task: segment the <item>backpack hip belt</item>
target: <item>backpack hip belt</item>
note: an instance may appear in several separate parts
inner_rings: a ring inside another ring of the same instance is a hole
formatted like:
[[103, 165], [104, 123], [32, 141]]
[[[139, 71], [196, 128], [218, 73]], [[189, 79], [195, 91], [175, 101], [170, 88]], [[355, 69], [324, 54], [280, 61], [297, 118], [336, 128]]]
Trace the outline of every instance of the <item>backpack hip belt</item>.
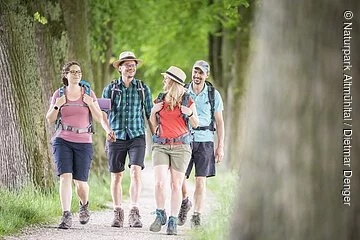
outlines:
[[190, 144], [191, 140], [191, 134], [189, 133], [187, 133], [179, 137], [175, 138], [161, 138], [156, 135], [153, 135], [153, 139], [154, 143], [163, 144], [170, 144], [177, 143]]
[[93, 130], [93, 126], [91, 125], [86, 128], [78, 128], [67, 125], [61, 123], [60, 122], [59, 127], [61, 130], [70, 131], [77, 133], [91, 133], [95, 132]]

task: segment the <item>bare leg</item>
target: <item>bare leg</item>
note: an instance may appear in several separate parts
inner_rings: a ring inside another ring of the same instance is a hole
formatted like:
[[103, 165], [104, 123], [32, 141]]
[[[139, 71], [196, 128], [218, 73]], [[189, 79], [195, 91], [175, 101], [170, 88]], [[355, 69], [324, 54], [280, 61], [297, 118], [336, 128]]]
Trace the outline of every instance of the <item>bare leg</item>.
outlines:
[[203, 209], [204, 201], [206, 193], [206, 177], [195, 177], [195, 183], [194, 202], [194, 212], [196, 212], [201, 213]]
[[70, 211], [71, 206], [72, 192], [72, 173], [65, 173], [61, 175], [60, 176], [60, 199], [61, 203], [62, 211]]
[[131, 165], [130, 171], [130, 175], [131, 179], [129, 193], [130, 193], [131, 205], [132, 207], [136, 206], [137, 208], [139, 198], [140, 196], [142, 184], [141, 173], [141, 167], [136, 165]]
[[120, 173], [111, 173], [111, 184], [110, 188], [113, 202], [113, 206], [114, 210], [118, 207], [121, 207], [122, 197], [122, 187], [121, 185], [123, 176], [123, 172], [118, 172]]
[[170, 216], [178, 216], [179, 211], [181, 206], [182, 198], [182, 190], [181, 192], [183, 182], [184, 180], [184, 173], [177, 171], [171, 168], [170, 167], [171, 177], [171, 211]]

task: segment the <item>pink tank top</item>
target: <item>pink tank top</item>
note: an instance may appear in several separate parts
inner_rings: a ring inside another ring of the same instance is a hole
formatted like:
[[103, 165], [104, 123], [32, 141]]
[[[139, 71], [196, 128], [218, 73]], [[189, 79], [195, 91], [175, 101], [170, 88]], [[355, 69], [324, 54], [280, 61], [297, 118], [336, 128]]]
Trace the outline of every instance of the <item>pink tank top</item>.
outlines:
[[[65, 125], [71, 126], [77, 128], [87, 128], [90, 123], [90, 111], [88, 107], [82, 106], [64, 106], [60, 108], [61, 114], [61, 122]], [[88, 133], [77, 133], [70, 131], [62, 130], [59, 128], [56, 132], [54, 137], [58, 137], [63, 139], [67, 141], [79, 143], [92, 143], [92, 134]], [[85, 104], [81, 97], [75, 101], [71, 101], [67, 100], [66, 103], [69, 104]], [[59, 96], [59, 90], [56, 90], [52, 98], [51, 104], [54, 105], [56, 100]], [[98, 101], [93, 91], [91, 91], [90, 96], [96, 101]]]

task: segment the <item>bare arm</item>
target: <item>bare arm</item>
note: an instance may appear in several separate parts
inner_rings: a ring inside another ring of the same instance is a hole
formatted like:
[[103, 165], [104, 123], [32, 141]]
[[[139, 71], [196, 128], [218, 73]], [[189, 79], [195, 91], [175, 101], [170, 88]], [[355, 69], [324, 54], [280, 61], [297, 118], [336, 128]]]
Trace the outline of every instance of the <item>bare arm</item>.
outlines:
[[195, 103], [192, 103], [190, 107], [182, 106], [181, 107], [181, 112], [189, 117], [189, 121], [192, 128], [197, 128], [199, 123], [199, 120], [197, 114]]
[[224, 154], [224, 134], [225, 134], [223, 117], [222, 112], [223, 111], [218, 111], [220, 112], [215, 112], [214, 115], [216, 123], [217, 131], [217, 137], [218, 141], [217, 148], [215, 152], [215, 159], [217, 163], [221, 162], [223, 158]]
[[[64, 95], [61, 97], [57, 98], [55, 104], [51, 104], [48, 111], [46, 115], [46, 118], [49, 124], [52, 124], [57, 118], [58, 114], [60, 110], [60, 108], [64, 103], [65, 105], [66, 99], [65, 95]], [[55, 107], [56, 105], [58, 109], [53, 108]]]
[[162, 108], [164, 103], [162, 102], [154, 104], [151, 110], [151, 112], [149, 120], [149, 125], [152, 132], [154, 134], [156, 130], [157, 124], [156, 113], [160, 111]]
[[111, 128], [108, 122], [107, 115], [105, 112], [101, 111], [102, 117], [101, 115], [101, 120], [100, 122], [104, 130], [106, 131], [107, 135], [107, 140], [112, 141], [112, 142], [116, 141], [116, 137], [114, 132]]
[[101, 122], [102, 115], [101, 110], [99, 106], [97, 101], [93, 101], [95, 100], [90, 96], [86, 94], [83, 95], [83, 100], [87, 105], [89, 108], [93, 119], [98, 122]]

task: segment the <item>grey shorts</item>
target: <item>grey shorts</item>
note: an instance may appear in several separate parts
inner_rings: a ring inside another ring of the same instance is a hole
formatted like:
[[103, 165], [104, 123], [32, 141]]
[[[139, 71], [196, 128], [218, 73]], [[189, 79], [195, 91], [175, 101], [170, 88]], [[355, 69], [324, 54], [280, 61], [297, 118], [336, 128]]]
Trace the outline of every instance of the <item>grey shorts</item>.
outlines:
[[191, 159], [188, 166], [185, 174], [188, 179], [189, 177], [191, 172], [194, 165], [195, 165], [195, 177], [210, 177], [215, 176], [216, 172], [215, 165], [214, 142], [193, 142], [193, 147]]
[[141, 135], [132, 139], [126, 140], [121, 140], [117, 139], [116, 142], [111, 142], [107, 141], [106, 146], [106, 150], [108, 158], [108, 163], [109, 171], [113, 173], [123, 172], [125, 169], [125, 163], [127, 154], [129, 154], [129, 161], [128, 168], [132, 165], [138, 165], [143, 169], [145, 168], [144, 164], [145, 150], [146, 146], [145, 139], [145, 135]]
[[186, 167], [187, 167], [191, 157], [191, 148], [189, 144], [180, 144], [176, 145], [164, 144], [160, 144], [154, 143], [152, 147], [152, 156], [153, 166], [163, 165], [167, 165], [175, 170], [180, 172], [185, 173]]

